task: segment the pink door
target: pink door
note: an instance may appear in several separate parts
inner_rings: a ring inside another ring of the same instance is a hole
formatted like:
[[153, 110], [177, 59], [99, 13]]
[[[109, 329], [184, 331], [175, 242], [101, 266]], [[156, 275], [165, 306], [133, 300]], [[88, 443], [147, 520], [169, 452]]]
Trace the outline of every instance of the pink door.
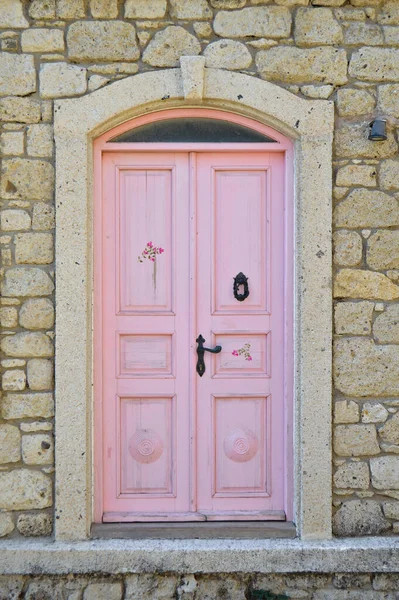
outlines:
[[[104, 152], [103, 158], [101, 211], [97, 213], [99, 287], [101, 298], [101, 330], [98, 334], [97, 370], [102, 403], [102, 468], [102, 520], [107, 521], [285, 519], [284, 342], [284, 156], [282, 152], [244, 152]], [[216, 354], [201, 348], [201, 334], [204, 348], [222, 347]]]

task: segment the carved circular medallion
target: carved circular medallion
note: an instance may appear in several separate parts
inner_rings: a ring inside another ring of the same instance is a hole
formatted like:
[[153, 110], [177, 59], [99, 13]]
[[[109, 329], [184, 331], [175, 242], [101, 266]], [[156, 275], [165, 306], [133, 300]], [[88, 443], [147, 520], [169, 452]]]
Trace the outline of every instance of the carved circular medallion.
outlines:
[[141, 463], [152, 463], [159, 459], [163, 452], [163, 442], [160, 436], [154, 431], [150, 429], [140, 429], [142, 430], [137, 430], [130, 440], [129, 451], [133, 459]]
[[235, 462], [247, 462], [253, 458], [256, 454], [258, 452], [259, 444], [257, 437], [250, 429], [235, 429], [228, 434], [224, 441], [224, 452], [229, 459]]

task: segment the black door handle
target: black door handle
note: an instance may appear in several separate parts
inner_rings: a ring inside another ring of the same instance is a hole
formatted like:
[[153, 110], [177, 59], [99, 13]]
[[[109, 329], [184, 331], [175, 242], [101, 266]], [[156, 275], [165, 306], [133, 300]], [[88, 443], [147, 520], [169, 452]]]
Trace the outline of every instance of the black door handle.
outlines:
[[216, 346], [213, 349], [204, 347], [203, 344], [205, 340], [201, 334], [200, 334], [196, 340], [197, 344], [198, 344], [197, 348], [197, 352], [198, 358], [196, 368], [197, 373], [202, 377], [205, 372], [205, 368], [204, 355], [205, 351], [207, 351], [215, 354], [221, 352], [222, 348], [220, 345]]

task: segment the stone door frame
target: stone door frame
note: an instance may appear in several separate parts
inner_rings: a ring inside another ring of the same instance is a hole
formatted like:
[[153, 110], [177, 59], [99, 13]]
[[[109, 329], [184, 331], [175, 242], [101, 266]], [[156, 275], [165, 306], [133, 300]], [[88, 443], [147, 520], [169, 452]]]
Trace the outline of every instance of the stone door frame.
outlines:
[[295, 182], [294, 226], [295, 236], [295, 299], [294, 336], [295, 340], [294, 395], [294, 517], [301, 539], [327, 539], [331, 537], [331, 376], [332, 369], [331, 214], [333, 103], [326, 100], [304, 100], [273, 84], [247, 75], [216, 69], [204, 69], [204, 57], [182, 57], [180, 69], [157, 70], [126, 78], [80, 98], [55, 101], [56, 183], [56, 427], [56, 539], [74, 541], [88, 539], [93, 511], [93, 460], [92, 443], [93, 417], [92, 316], [93, 270], [93, 140], [104, 132], [138, 115], [173, 107], [207, 107], [223, 109], [256, 119], [291, 138], [294, 143]]

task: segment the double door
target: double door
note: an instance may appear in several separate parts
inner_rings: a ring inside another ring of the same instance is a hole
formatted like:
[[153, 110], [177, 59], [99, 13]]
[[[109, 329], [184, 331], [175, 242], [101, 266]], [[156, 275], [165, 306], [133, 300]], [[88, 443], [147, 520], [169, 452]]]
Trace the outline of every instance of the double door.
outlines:
[[284, 373], [284, 157], [280, 152], [158, 152], [106, 152], [103, 156], [98, 265], [101, 273], [101, 333], [97, 337], [100, 360], [102, 407], [102, 500], [104, 521], [186, 521], [252, 519], [284, 519], [285, 480]]

